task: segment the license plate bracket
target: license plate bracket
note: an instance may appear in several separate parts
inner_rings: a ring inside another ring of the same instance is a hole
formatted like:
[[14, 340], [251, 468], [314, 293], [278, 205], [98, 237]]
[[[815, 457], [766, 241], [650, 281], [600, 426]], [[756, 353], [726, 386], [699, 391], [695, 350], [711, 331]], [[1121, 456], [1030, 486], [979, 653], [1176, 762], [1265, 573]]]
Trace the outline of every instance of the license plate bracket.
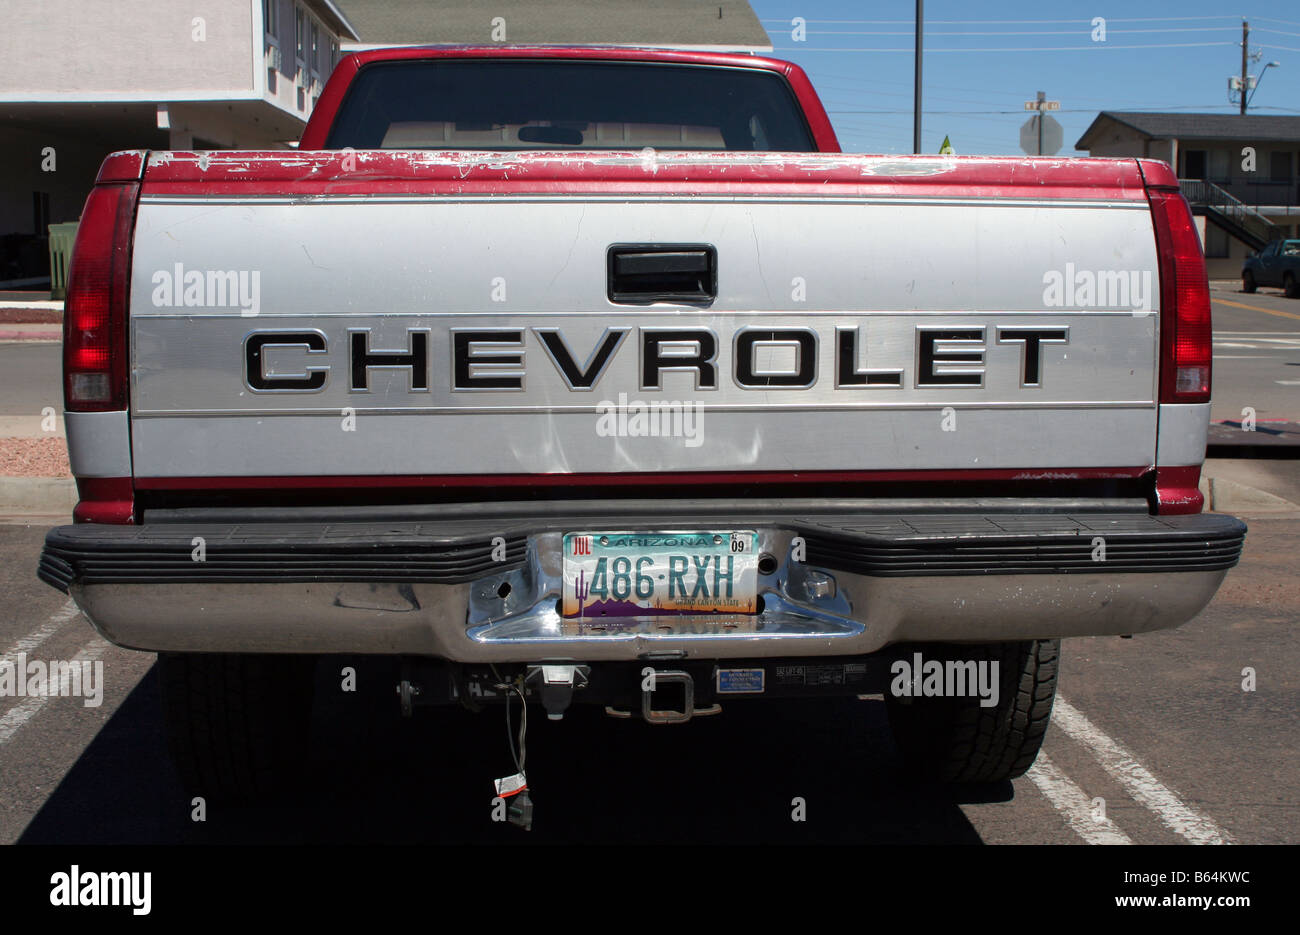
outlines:
[[756, 615], [758, 608], [758, 536], [755, 530], [672, 530], [668, 531], [627, 531], [566, 533], [563, 538], [563, 591], [560, 611], [564, 618], [616, 622], [621, 618], [656, 616], [714, 616]]

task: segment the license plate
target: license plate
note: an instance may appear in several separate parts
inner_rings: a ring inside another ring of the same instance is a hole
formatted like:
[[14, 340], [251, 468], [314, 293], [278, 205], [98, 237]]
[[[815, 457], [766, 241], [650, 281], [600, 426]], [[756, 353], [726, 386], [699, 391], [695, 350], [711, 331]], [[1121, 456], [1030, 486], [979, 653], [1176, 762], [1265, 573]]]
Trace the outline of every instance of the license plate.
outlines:
[[589, 619], [670, 615], [728, 615], [757, 613], [757, 532], [749, 531], [567, 533], [564, 538], [562, 617]]

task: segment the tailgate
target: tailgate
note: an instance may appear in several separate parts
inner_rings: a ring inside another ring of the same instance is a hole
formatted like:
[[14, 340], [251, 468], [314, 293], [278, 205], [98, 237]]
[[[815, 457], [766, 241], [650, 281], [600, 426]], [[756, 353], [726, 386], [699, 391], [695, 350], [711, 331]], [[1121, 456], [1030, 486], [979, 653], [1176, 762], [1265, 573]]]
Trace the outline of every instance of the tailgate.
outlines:
[[[686, 154], [354, 154], [352, 172], [338, 153], [192, 155], [155, 154], [145, 176], [134, 235], [130, 313], [132, 454], [138, 484], [183, 485], [187, 479], [358, 478], [669, 472], [830, 472], [943, 470], [1138, 471], [1156, 460], [1159, 277], [1150, 210], [1135, 161], [885, 158], [878, 157]], [[688, 265], [711, 253], [714, 296], [691, 301], [614, 301], [612, 248], [630, 253], [682, 252]]]

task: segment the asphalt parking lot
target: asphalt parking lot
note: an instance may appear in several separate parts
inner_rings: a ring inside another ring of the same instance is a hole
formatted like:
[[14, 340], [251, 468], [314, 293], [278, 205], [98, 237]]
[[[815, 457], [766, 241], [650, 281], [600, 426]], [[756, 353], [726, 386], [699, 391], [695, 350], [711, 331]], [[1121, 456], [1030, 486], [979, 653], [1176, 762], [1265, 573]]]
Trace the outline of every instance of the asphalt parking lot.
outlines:
[[[310, 780], [285, 808], [211, 809], [198, 823], [163, 749], [154, 656], [114, 648], [97, 637], [65, 596], [36, 580], [33, 572], [44, 533], [58, 518], [12, 518], [0, 528], [0, 646], [9, 657], [103, 661], [103, 703], [88, 708], [81, 698], [0, 698], [0, 840], [6, 843], [625, 842], [1043, 843], [1064, 844], [1300, 843], [1300, 647], [1293, 633], [1300, 616], [1300, 511], [1276, 510], [1244, 515], [1251, 526], [1243, 559], [1206, 610], [1183, 628], [1133, 637], [1077, 639], [1064, 643], [1060, 695], [1043, 754], [1030, 774], [1011, 783], [956, 791], [917, 788], [904, 778], [880, 701], [748, 702], [682, 726], [654, 727], [580, 710], [560, 723], [530, 722], [528, 771], [537, 812], [533, 832], [491, 821], [492, 778], [512, 772], [499, 710], [480, 715], [424, 711], [408, 721], [399, 718], [392, 674], [366, 660], [330, 658], [318, 666]], [[1216, 293], [1216, 419], [1236, 418], [1250, 406], [1261, 420], [1300, 421], [1300, 304], [1273, 295]], [[57, 346], [31, 347], [5, 379], [13, 384], [9, 414], [24, 415], [57, 392]], [[1287, 457], [1210, 462], [1206, 474], [1249, 479], [1249, 485], [1300, 504], [1300, 460]], [[338, 690], [343, 665], [358, 666], [358, 692]], [[791, 820], [795, 798], [804, 800], [806, 821]], [[0, 348], [0, 364], [19, 356], [10, 344]]]

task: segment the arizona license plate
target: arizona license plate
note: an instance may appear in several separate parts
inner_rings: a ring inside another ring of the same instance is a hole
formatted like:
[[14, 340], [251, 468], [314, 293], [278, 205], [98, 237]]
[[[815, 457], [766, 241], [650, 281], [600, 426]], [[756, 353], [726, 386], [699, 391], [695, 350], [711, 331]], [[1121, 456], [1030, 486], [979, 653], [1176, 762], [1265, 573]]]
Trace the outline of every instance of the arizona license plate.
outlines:
[[666, 615], [757, 614], [757, 532], [747, 531], [570, 533], [564, 536], [562, 617], [569, 618], [609, 618]]

